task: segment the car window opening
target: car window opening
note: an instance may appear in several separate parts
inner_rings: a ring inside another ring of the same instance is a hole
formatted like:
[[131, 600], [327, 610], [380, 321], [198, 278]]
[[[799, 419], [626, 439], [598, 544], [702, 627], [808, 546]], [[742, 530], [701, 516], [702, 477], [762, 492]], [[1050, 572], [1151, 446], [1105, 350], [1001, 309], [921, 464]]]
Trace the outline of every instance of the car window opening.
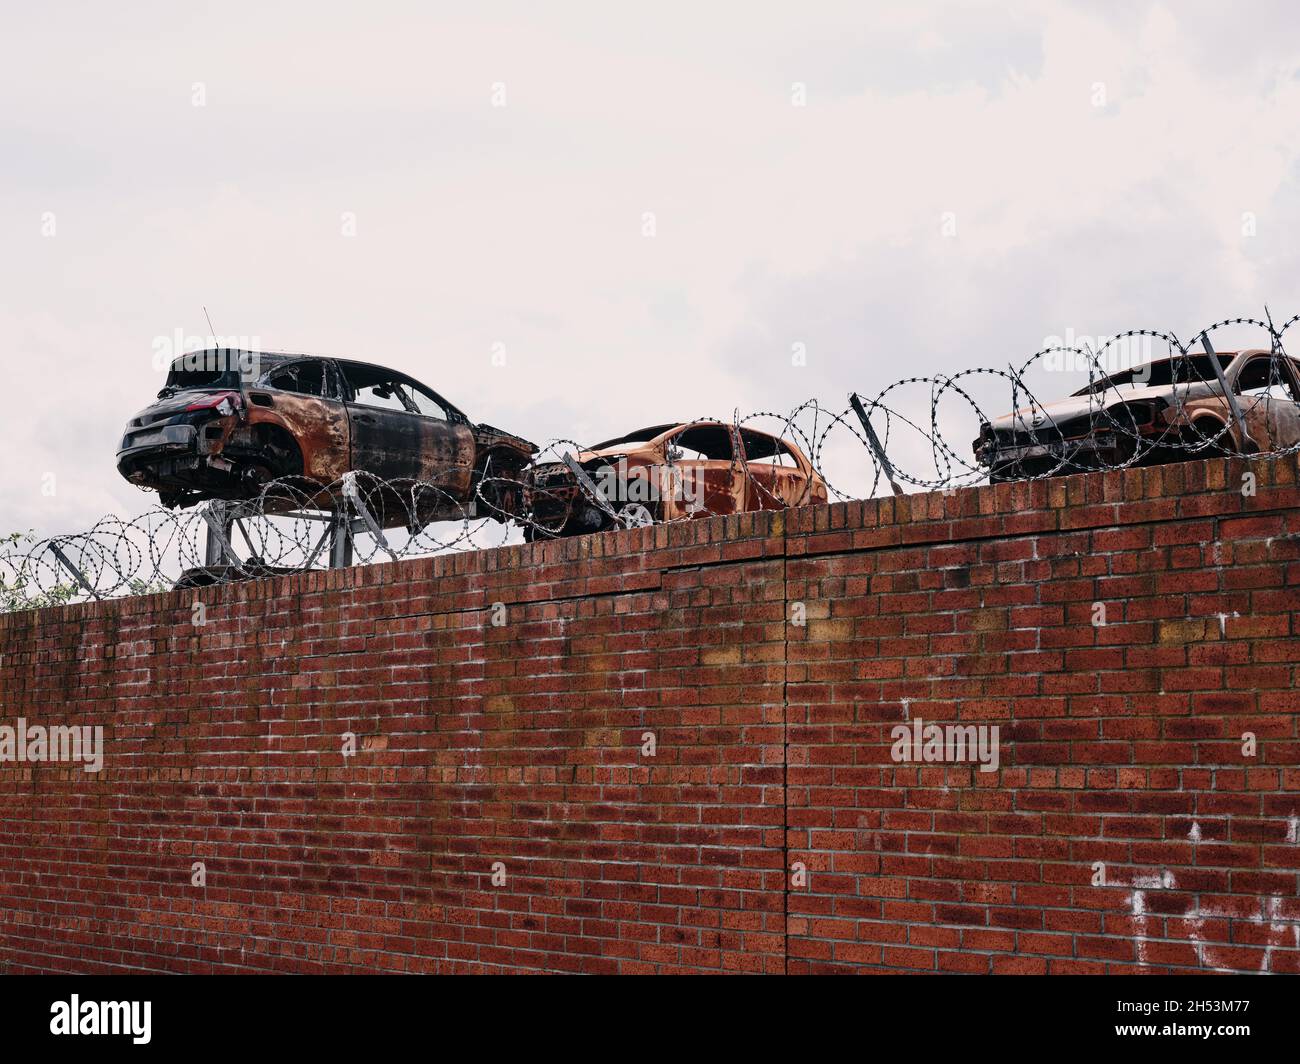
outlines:
[[741, 439], [744, 446], [746, 462], [750, 464], [761, 464], [796, 467], [797, 464], [789, 447], [784, 441], [766, 434], [746, 429], [740, 429]]
[[1289, 399], [1297, 402], [1297, 398], [1292, 392], [1291, 381], [1284, 372], [1279, 360], [1270, 355], [1261, 355], [1250, 360], [1243, 368], [1237, 378], [1235, 389], [1239, 394], [1268, 398]]
[[271, 387], [281, 390], [319, 397], [325, 397], [325, 376], [323, 363], [303, 363], [285, 368], [274, 373], [267, 379]]
[[733, 448], [730, 430], [726, 426], [712, 425], [691, 427], [671, 438], [670, 445], [675, 449], [682, 452], [683, 459], [693, 461], [731, 461], [733, 457]]

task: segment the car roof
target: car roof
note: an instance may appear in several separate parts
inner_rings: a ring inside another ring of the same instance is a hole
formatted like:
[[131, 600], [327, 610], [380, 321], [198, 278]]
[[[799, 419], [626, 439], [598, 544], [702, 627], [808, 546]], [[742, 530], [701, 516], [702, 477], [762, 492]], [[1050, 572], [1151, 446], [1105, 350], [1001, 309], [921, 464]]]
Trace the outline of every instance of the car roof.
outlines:
[[[1102, 391], [1118, 380], [1121, 384], [1126, 382], [1122, 379], [1143, 368], [1161, 366], [1178, 360], [1187, 359], [1198, 360], [1208, 358], [1208, 353], [1189, 350], [1184, 353], [1176, 353], [1133, 365], [1098, 378], [1072, 394], [1072, 398]], [[1226, 371], [1235, 363], [1246, 356], [1271, 355], [1270, 348], [1251, 348], [1231, 351], [1218, 351], [1214, 352], [1222, 368]], [[1300, 368], [1300, 360], [1293, 356], [1287, 356], [1295, 364]]]
[[433, 393], [437, 400], [456, 413], [469, 420], [463, 411], [430, 386], [404, 371], [374, 363], [342, 358], [324, 354], [256, 351], [232, 348], [210, 348], [200, 352], [187, 353], [187, 355], [197, 355], [220, 351], [250, 354], [256, 356], [261, 374], [276, 367], [298, 361], [309, 360], [335, 363], [342, 368], [353, 367], [401, 377], [419, 383]]
[[222, 348], [208, 348], [193, 352], [188, 352], [176, 358], [195, 357], [199, 355], [222, 352], [229, 352], [237, 354], [245, 353], [255, 355], [261, 365], [278, 365], [303, 360], [328, 361], [343, 366], [352, 366], [384, 372], [389, 372], [412, 379], [418, 379], [405, 372], [389, 366], [352, 359], [348, 359], [326, 354], [302, 352], [265, 351], [224, 347]]
[[[589, 453], [596, 453], [610, 450], [624, 444], [639, 443], [650, 443], [668, 434], [693, 428], [719, 428], [728, 429], [733, 426], [729, 422], [706, 420], [667, 423], [645, 427], [615, 438], [584, 448]], [[741, 433], [751, 433], [780, 443], [788, 447], [797, 455], [806, 461], [801, 450], [790, 440], [764, 430], [747, 426], [738, 426]]]
[[[591, 446], [589, 450], [596, 451], [627, 443], [649, 443], [669, 433], [696, 427], [702, 428], [731, 427], [729, 422], [709, 420], [694, 420], [696, 421], [674, 422], [648, 426]], [[772, 435], [761, 430], [743, 427], [742, 431], [751, 431], [766, 435]]]

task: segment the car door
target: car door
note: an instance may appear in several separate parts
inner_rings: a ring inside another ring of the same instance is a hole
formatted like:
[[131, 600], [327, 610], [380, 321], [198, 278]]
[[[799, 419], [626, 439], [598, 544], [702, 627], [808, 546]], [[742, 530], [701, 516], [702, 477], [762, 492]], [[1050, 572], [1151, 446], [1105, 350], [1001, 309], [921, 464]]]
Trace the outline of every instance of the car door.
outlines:
[[705, 422], [684, 426], [665, 440], [666, 478], [669, 482], [661, 491], [663, 516], [665, 520], [736, 513], [744, 506], [744, 478], [740, 460], [736, 452], [734, 429], [722, 423]]
[[422, 479], [429, 481], [462, 502], [468, 502], [473, 495], [475, 468], [478, 458], [474, 435], [464, 416], [446, 403], [435, 391], [407, 377], [404, 382], [406, 395], [410, 400], [419, 419], [426, 474]]
[[463, 502], [467, 500], [473, 468], [474, 446], [472, 434], [467, 426], [434, 416], [432, 407], [422, 411], [416, 398], [419, 392], [415, 382], [398, 373], [378, 367], [350, 364], [342, 368], [348, 387], [347, 405], [351, 430], [352, 465], [355, 470], [369, 473], [382, 480], [431, 482]]
[[1300, 405], [1292, 389], [1292, 377], [1282, 363], [1284, 356], [1261, 353], [1249, 358], [1243, 365], [1234, 382], [1234, 390], [1249, 432], [1256, 447], [1265, 452], [1286, 449], [1300, 442]]
[[745, 510], [780, 509], [808, 502], [809, 478], [787, 443], [769, 434], [742, 427], [739, 431], [745, 454]]
[[337, 372], [332, 362], [321, 359], [302, 359], [276, 366], [265, 374], [260, 384], [249, 389], [249, 421], [254, 425], [265, 423], [283, 428], [293, 439], [301, 456], [303, 474], [323, 484], [331, 483], [348, 470], [350, 461], [348, 415], [342, 399]]

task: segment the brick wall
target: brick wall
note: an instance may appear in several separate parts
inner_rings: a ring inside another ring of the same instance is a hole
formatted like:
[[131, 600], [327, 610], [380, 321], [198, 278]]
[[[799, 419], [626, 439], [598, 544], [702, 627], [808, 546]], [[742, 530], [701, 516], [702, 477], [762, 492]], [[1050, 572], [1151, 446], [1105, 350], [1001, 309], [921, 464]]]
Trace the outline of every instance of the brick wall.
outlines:
[[[1241, 463], [1212, 462], [754, 515], [0, 617], [0, 723], [103, 725], [105, 766], [0, 764], [0, 971], [792, 971], [1114, 972], [1145, 969], [1300, 972], [1300, 745], [1296, 693], [1300, 508], [1296, 460], [1257, 464], [1257, 493], [1242, 495]], [[999, 768], [892, 760], [895, 727], [918, 720], [999, 727]]]

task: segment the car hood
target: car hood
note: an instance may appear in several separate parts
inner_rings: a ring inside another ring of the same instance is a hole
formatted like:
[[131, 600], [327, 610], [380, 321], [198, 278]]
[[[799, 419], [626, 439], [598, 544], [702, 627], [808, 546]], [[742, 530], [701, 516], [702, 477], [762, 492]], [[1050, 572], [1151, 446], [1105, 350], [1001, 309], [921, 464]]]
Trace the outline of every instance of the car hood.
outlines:
[[507, 431], [484, 423], [480, 423], [469, 426], [479, 446], [495, 446], [505, 444], [529, 455], [537, 454], [538, 447], [530, 441]]
[[[596, 449], [584, 449], [577, 451], [574, 457], [579, 465], [584, 467], [593, 462], [626, 456], [633, 459], [652, 460], [655, 451], [644, 443], [636, 443], [628, 446], [618, 446]], [[564, 460], [554, 460], [536, 464], [535, 469], [538, 473], [549, 474], [567, 468]]]
[[585, 465], [590, 462], [626, 456], [625, 457], [646, 460], [652, 460], [656, 454], [655, 449], [644, 443], [634, 443], [630, 444], [596, 449], [583, 449], [578, 451], [575, 456], [579, 465]]
[[133, 415], [132, 421], [146, 419], [151, 421], [159, 419], [163, 416], [179, 413], [201, 396], [232, 392], [231, 388], [200, 388], [181, 391], [162, 399], [157, 400]]
[[993, 429], [1011, 429], [1020, 431], [1040, 428], [1054, 423], [1058, 425], [1070, 419], [1106, 410], [1125, 403], [1157, 398], [1172, 401], [1176, 395], [1181, 402], [1219, 391], [1215, 386], [1202, 384], [1173, 386], [1165, 385], [1108, 389], [1100, 393], [1069, 397], [1040, 405], [1023, 407], [1014, 412], [992, 420], [990, 424]]
[[593, 450], [584, 450], [579, 453], [578, 462], [583, 463], [595, 459], [604, 459], [621, 456], [636, 457], [650, 457], [656, 450], [645, 443], [631, 443]]

